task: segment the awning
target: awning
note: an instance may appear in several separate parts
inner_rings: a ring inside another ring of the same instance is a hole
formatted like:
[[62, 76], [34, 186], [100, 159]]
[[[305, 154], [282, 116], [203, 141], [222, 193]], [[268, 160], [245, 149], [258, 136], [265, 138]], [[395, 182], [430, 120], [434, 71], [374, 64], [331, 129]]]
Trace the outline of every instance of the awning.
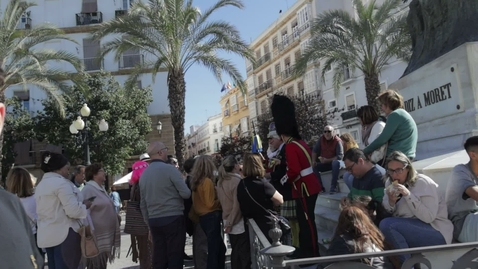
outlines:
[[132, 176], [132, 172], [129, 173], [116, 181], [115, 181], [113, 185], [119, 185], [127, 183], [129, 183], [130, 180]]

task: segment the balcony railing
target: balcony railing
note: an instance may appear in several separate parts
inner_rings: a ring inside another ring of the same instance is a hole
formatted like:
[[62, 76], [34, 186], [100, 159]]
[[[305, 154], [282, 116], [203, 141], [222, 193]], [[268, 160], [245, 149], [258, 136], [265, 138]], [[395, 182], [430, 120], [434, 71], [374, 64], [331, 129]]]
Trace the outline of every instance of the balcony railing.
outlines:
[[253, 70], [253, 65], [250, 65], [246, 66], [246, 72], [249, 73]]
[[119, 67], [120, 69], [133, 68], [138, 65], [142, 64], [144, 61], [144, 55], [140, 54], [132, 54], [130, 55], [122, 55], [119, 62]]
[[288, 79], [288, 78], [292, 76], [293, 70], [294, 66], [293, 65], [288, 67], [283, 71], [281, 72], [281, 76], [282, 80]]
[[76, 24], [77, 26], [84, 25], [88, 25], [102, 23], [103, 18], [102, 17], [102, 13], [100, 12], [92, 12], [88, 13], [77, 13], [76, 16]]
[[103, 69], [103, 60], [97, 57], [93, 57], [95, 58], [87, 58], [83, 59], [83, 63], [85, 68], [85, 71], [97, 71]]
[[255, 89], [256, 94], [258, 94], [262, 92], [267, 90], [272, 87], [272, 79], [269, 80], [259, 85], [260, 86]]
[[293, 32], [285, 37], [282, 38], [282, 42], [278, 44], [278, 50], [281, 51], [285, 49], [295, 41], [301, 38], [300, 37], [300, 36], [307, 31], [310, 27], [309, 21], [303, 25], [299, 27], [294, 29]]
[[31, 18], [23, 17], [22, 17], [20, 22], [17, 27], [17, 29], [31, 29], [32, 25], [32, 20]]
[[256, 69], [263, 65], [269, 61], [271, 60], [271, 54], [272, 53], [268, 52], [266, 54], [257, 60], [256, 65], [255, 63], [254, 69]]
[[357, 117], [357, 112], [354, 108], [353, 110], [350, 110], [342, 113], [341, 116], [342, 120], [344, 121], [352, 119]]
[[115, 10], [115, 18], [118, 18], [119, 17], [127, 14], [127, 10]]

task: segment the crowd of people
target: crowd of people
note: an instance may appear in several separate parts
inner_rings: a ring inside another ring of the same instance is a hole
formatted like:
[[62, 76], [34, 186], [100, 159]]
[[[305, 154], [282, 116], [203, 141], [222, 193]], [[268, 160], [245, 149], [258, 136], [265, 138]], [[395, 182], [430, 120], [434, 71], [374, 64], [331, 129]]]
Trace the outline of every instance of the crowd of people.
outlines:
[[[185, 160], [182, 174], [176, 161], [168, 152], [168, 148], [161, 142], [152, 142], [146, 151], [132, 167], [130, 199], [127, 206], [125, 232], [131, 234], [133, 260], [140, 263], [140, 268], [149, 269], [184, 268], [186, 234], [192, 235], [194, 267], [200, 269], [225, 268], [226, 254], [225, 235], [229, 238], [231, 253], [231, 265], [233, 269], [251, 268], [251, 256], [248, 220], [253, 220], [270, 243], [275, 240], [269, 231], [274, 227], [282, 230], [282, 242], [295, 246], [296, 250], [288, 258], [310, 258], [319, 256], [318, 240], [314, 212], [318, 195], [326, 191], [321, 180], [322, 173], [330, 170], [332, 174], [331, 195], [339, 191], [340, 169], [346, 170], [342, 177], [350, 192], [342, 199], [338, 224], [332, 237], [323, 241], [329, 245], [326, 256], [448, 244], [454, 242], [473, 242], [478, 240], [478, 176], [478, 136], [468, 138], [464, 146], [471, 162], [454, 167], [445, 195], [441, 195], [438, 184], [431, 178], [416, 171], [413, 164], [416, 153], [418, 130], [413, 118], [404, 110], [403, 99], [396, 91], [388, 90], [381, 93], [378, 98], [385, 118], [372, 106], [364, 106], [358, 109], [357, 116], [362, 125], [361, 150], [351, 134], [336, 135], [333, 126], [326, 126], [312, 150], [301, 138], [295, 117], [295, 108], [291, 100], [284, 96], [275, 95], [271, 107], [274, 122], [269, 126], [267, 154], [247, 153], [242, 156], [224, 156], [221, 165], [217, 168], [211, 156], [203, 155]], [[38, 183], [34, 183], [29, 172], [21, 167], [12, 167], [7, 176], [6, 191], [0, 191], [2, 220], [0, 228], [10, 234], [0, 233], [0, 252], [5, 268], [41, 268], [46, 254], [49, 269], [103, 269], [118, 257], [120, 246], [120, 198], [114, 187], [109, 194], [105, 188], [106, 173], [101, 165], [76, 166], [71, 177], [69, 160], [60, 153], [46, 152], [42, 155], [41, 168], [45, 173]], [[394, 257], [377, 257], [359, 261], [376, 268], [399, 268], [409, 255]], [[97, 254], [87, 257], [81, 244], [85, 239], [81, 232], [86, 226], [91, 230], [96, 242]], [[0, 122], [2, 126], [6, 108], [0, 103]], [[133, 214], [139, 214], [140, 218], [134, 218]]]

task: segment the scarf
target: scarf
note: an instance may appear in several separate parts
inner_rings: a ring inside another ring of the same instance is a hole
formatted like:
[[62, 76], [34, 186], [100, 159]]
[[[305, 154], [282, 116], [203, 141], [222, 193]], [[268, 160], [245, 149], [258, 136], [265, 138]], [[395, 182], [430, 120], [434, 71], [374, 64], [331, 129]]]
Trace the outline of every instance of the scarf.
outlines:
[[279, 147], [279, 148], [274, 151], [271, 150], [271, 147], [269, 147], [267, 151], [267, 155], [269, 159], [275, 158], [275, 156], [277, 156], [281, 150], [284, 144], [283, 142]]
[[363, 125], [362, 130], [362, 140], [363, 144], [367, 147], [369, 145], [368, 141], [371, 134], [371, 130], [372, 130], [374, 126], [378, 121], [375, 121], [375, 122], [365, 125]]
[[96, 241], [100, 254], [93, 258], [87, 259], [87, 268], [102, 268], [106, 267], [108, 260], [111, 264], [116, 258], [119, 258], [120, 250], [120, 241], [121, 233], [120, 235], [119, 217], [115, 210], [113, 201], [107, 193], [103, 186], [97, 185], [99, 184], [92, 180], [87, 182], [82, 191], [84, 197], [88, 197], [97, 196], [90, 208], [90, 215], [94, 226], [94, 230], [93, 232], [96, 238]]

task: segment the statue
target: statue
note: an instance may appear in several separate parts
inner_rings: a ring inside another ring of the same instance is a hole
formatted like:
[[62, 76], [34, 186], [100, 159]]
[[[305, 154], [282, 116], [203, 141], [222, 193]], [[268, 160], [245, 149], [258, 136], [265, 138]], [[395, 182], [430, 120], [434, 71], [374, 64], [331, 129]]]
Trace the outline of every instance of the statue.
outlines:
[[404, 73], [404, 76], [412, 72], [429, 63], [435, 59], [449, 52], [455, 48], [467, 42], [471, 42], [478, 41], [478, 32], [476, 28], [478, 24], [478, 0], [404, 0], [404, 2], [410, 2], [409, 8], [410, 8], [407, 20], [412, 42], [412, 55], [407, 68]]

